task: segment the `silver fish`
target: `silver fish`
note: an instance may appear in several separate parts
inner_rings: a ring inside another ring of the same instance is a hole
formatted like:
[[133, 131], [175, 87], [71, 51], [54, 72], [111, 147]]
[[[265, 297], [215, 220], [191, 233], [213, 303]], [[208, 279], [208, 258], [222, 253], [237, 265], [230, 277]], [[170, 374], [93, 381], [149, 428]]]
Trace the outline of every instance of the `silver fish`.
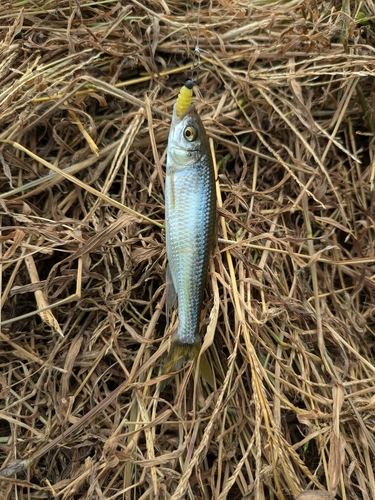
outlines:
[[[187, 109], [178, 116], [176, 108], [181, 112], [181, 105], [175, 104], [168, 142], [165, 194], [166, 243], [168, 261], [167, 274], [167, 322], [169, 317], [169, 312], [177, 296], [179, 324], [172, 340], [170, 351], [164, 366], [164, 374], [180, 369], [188, 361], [197, 359], [200, 350], [199, 322], [215, 230], [216, 212], [215, 177], [214, 168], [208, 140], [203, 124], [193, 105], [189, 105], [191, 97], [185, 105]], [[207, 380], [207, 361], [205, 361], [206, 367], [200, 366], [203, 375]]]

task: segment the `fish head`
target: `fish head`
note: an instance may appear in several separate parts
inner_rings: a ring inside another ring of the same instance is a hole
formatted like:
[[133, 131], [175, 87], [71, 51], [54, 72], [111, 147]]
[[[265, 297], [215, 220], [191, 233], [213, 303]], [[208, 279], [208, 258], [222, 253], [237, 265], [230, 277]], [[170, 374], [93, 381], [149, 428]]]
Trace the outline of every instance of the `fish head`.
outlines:
[[168, 143], [168, 165], [175, 170], [181, 170], [190, 167], [199, 161], [204, 154], [207, 154], [207, 137], [203, 125], [199, 116], [196, 111], [195, 107], [192, 103], [181, 116], [177, 116], [176, 110], [176, 106], [174, 107]]

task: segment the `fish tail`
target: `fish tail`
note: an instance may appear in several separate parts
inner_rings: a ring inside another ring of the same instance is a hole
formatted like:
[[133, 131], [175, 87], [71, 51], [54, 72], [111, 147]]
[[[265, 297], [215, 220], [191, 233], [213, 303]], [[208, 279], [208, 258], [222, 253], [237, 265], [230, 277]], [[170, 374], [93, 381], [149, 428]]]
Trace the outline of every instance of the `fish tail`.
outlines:
[[[201, 348], [201, 344], [199, 341], [192, 344], [182, 343], [176, 340], [172, 342], [170, 350], [163, 367], [163, 374], [168, 374], [180, 370], [187, 362], [191, 361], [195, 364], [197, 362]], [[205, 353], [203, 353], [200, 358], [199, 369], [201, 376], [213, 387], [213, 374]]]

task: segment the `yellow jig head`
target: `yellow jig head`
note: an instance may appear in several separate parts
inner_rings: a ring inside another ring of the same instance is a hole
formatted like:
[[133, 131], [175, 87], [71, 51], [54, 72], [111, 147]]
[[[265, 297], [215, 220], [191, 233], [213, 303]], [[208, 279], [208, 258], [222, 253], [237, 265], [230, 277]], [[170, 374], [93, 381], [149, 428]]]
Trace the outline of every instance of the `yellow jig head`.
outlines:
[[190, 105], [192, 100], [194, 81], [189, 79], [185, 82], [185, 84], [181, 89], [176, 102], [176, 111], [177, 117], [179, 117], [187, 110]]

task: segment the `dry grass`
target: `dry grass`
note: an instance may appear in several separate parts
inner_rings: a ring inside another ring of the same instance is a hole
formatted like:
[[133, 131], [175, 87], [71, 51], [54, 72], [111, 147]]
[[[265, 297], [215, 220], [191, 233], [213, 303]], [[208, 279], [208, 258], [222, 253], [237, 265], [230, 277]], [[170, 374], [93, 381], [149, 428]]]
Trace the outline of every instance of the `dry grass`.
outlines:
[[158, 373], [169, 343], [164, 331], [164, 168], [170, 112], [180, 86], [190, 74], [197, 31], [197, 3], [162, 0], [1, 2], [0, 98], [1, 348], [0, 434], [2, 471], [1, 499], [276, 499], [373, 499], [375, 459], [374, 427], [375, 369], [374, 143], [375, 5], [373, 0], [202, 1], [200, 19], [201, 70], [195, 72], [200, 88], [195, 100], [210, 135], [217, 162], [219, 199], [219, 243], [213, 258], [202, 323], [209, 359], [215, 374], [215, 388], [208, 387], [187, 368], [160, 394]]

